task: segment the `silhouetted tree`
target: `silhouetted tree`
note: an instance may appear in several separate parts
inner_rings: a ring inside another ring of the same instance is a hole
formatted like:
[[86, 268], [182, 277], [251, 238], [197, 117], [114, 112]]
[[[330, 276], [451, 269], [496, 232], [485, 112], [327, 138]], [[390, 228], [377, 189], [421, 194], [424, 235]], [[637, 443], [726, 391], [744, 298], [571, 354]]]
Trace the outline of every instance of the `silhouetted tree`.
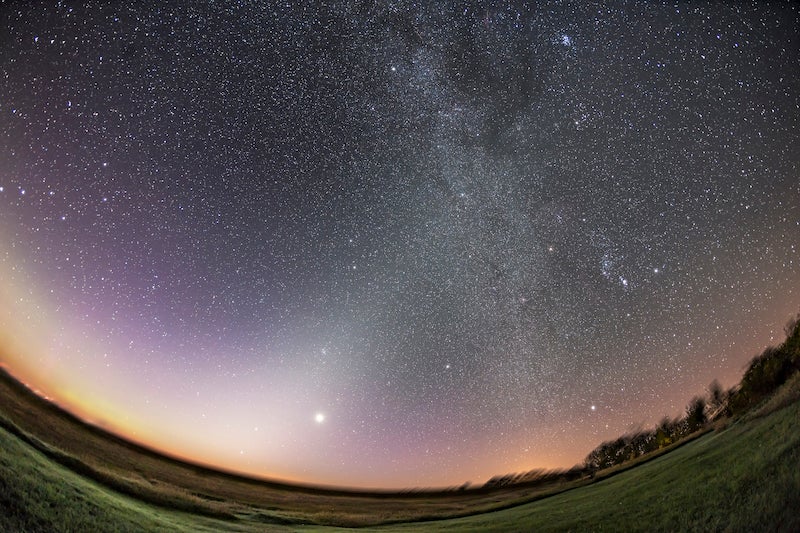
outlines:
[[[788, 338], [778, 347], [769, 347], [751, 360], [739, 384], [726, 391], [716, 379], [709, 384], [707, 397], [697, 396], [690, 401], [682, 418], [674, 419], [665, 416], [653, 431], [640, 431], [622, 436], [615, 440], [603, 442], [588, 454], [581, 471], [593, 476], [595, 471], [617, 465], [671, 444], [703, 427], [708, 421], [721, 416], [739, 415], [754, 406], [772, 393], [800, 369], [800, 313], [784, 327]], [[504, 478], [489, 480], [502, 485]]]
[[631, 439], [630, 446], [632, 453], [632, 458], [635, 458], [651, 452], [657, 449], [656, 434], [655, 430], [649, 431], [641, 431], [633, 435]]
[[593, 471], [601, 470], [616, 465], [616, 451], [617, 447], [616, 442], [608, 441], [601, 444], [596, 448], [590, 452], [585, 461], [586, 466]]
[[795, 340], [794, 336], [785, 341], [780, 347], [767, 347], [763, 353], [753, 358], [740, 382], [740, 386], [729, 402], [733, 414], [738, 415], [756, 405], [786, 381], [791, 374], [795, 371], [791, 351]]
[[714, 379], [709, 385], [708, 390], [708, 406], [709, 414], [713, 417], [717, 416], [720, 412], [727, 400], [727, 395], [718, 380]]
[[671, 444], [674, 442], [675, 422], [665, 415], [660, 421], [656, 429], [656, 440], [657, 448], [662, 448]]
[[706, 400], [700, 396], [695, 396], [690, 402], [686, 410], [686, 418], [685, 416], [687, 434], [692, 433], [702, 428], [706, 423]]
[[791, 363], [794, 372], [800, 371], [800, 314], [789, 321], [785, 327], [787, 338], [784, 343], [783, 347], [786, 352], [787, 358]]

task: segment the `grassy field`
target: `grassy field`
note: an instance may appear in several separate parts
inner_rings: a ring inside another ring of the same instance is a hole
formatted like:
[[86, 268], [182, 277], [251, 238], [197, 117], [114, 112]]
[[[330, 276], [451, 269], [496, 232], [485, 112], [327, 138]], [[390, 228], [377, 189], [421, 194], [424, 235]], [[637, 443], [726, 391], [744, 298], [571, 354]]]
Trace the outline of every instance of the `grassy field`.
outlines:
[[0, 425], [58, 464], [119, 493], [131, 496], [140, 501], [211, 517], [242, 518], [260, 523], [362, 526], [425, 518], [450, 517], [491, 510], [531, 500], [563, 489], [565, 485], [511, 487], [498, 490], [473, 490], [461, 492], [407, 494], [403, 493], [348, 492], [301, 487], [236, 476], [169, 458], [137, 446], [85, 424], [33, 394], [7, 375], [0, 372]]
[[636, 467], [601, 474], [593, 484], [584, 479], [568, 486], [515, 488], [497, 491], [467, 491], [463, 493], [395, 494], [353, 493], [305, 489], [227, 475], [159, 456], [86, 426], [14, 388], [14, 384], [0, 379], [0, 531], [332, 531], [334, 526], [362, 526], [364, 531], [506, 531], [525, 530], [548, 531], [591, 530], [800, 531], [800, 401], [800, 379], [793, 379], [762, 414], [732, 424], [721, 431], [709, 433]]
[[[769, 531], [800, 531], [800, 403], [795, 403], [762, 418], [733, 425], [721, 432], [708, 434], [652, 461], [591, 485], [565, 492], [537, 502], [469, 518], [427, 524], [427, 531], [507, 531], [512, 529], [534, 531]], [[413, 529], [416, 525], [396, 527], [390, 530]]]

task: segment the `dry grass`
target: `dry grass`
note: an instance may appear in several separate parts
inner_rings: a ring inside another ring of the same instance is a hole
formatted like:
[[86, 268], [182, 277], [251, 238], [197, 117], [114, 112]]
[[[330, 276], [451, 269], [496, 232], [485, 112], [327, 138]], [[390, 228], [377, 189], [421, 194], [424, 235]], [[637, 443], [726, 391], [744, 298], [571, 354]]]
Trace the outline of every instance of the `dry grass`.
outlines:
[[6, 420], [5, 428], [54, 461], [71, 470], [121, 493], [145, 502], [213, 517], [243, 517], [282, 524], [296, 523], [359, 526], [466, 515], [494, 510], [535, 500], [580, 483], [539, 486], [520, 486], [489, 490], [478, 489], [447, 492], [368, 492], [324, 490], [277, 483], [234, 475], [169, 458], [125, 441], [84, 423], [33, 394], [4, 373], [0, 373], [0, 414]]
[[443, 493], [352, 493], [292, 487], [229, 475], [159, 456], [84, 425], [2, 378], [0, 383], [0, 531], [218, 531], [329, 530], [331, 526], [358, 526], [371, 531], [535, 531], [617, 530], [634, 531], [714, 530], [727, 531], [773, 530], [800, 531], [800, 431], [800, 378], [795, 377], [759, 408], [758, 415], [736, 421], [724, 429], [703, 434], [668, 451], [625, 466], [599, 473], [593, 483], [584, 479], [568, 485]]

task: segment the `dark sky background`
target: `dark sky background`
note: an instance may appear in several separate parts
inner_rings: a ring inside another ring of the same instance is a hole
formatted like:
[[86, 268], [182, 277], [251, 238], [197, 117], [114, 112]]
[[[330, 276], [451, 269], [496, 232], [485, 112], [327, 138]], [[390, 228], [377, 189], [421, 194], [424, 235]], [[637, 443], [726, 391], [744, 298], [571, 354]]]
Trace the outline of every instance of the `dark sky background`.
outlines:
[[483, 482], [493, 474], [578, 463], [598, 442], [677, 413], [715, 377], [732, 386], [756, 351], [782, 339], [783, 324], [800, 309], [800, 14], [794, 2], [559, 2], [513, 3], [307, 2], [5, 2], [0, 3], [0, 355], [7, 366], [50, 396], [96, 423], [173, 453], [234, 469], [288, 479], [333, 484], [388, 487]]

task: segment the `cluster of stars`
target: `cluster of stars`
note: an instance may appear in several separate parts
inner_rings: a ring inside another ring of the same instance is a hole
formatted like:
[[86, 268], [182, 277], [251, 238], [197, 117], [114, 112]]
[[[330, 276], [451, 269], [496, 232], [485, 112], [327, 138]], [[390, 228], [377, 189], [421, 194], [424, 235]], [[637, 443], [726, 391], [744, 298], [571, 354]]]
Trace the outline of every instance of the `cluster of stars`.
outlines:
[[82, 390], [85, 408], [159, 447], [250, 472], [345, 485], [398, 486], [483, 481], [496, 473], [576, 463], [600, 441], [678, 411], [713, 378], [733, 383], [744, 364], [798, 306], [800, 226], [797, 30], [800, 20], [796, 5], [690, 6], [662, 4], [599, 6], [582, 2], [539, 2], [528, 6], [300, 5], [255, 3], [66, 6], [62, 1], [4, 7], [0, 20], [7, 33], [0, 67], [0, 276], [5, 286], [0, 336], [16, 348], [5, 356], [58, 390]]

